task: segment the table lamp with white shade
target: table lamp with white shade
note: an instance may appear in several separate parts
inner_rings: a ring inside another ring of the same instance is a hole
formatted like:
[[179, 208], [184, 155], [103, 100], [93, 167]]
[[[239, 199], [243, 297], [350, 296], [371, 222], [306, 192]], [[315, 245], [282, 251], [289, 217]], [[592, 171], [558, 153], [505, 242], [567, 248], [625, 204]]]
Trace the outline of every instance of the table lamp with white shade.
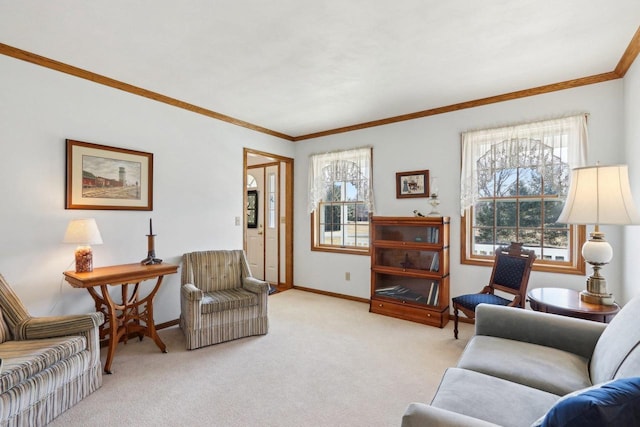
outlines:
[[86, 219], [75, 219], [70, 221], [67, 228], [63, 239], [63, 243], [74, 243], [78, 245], [75, 252], [76, 273], [93, 271], [93, 257], [92, 250], [90, 245], [100, 244], [104, 243], [96, 223], [95, 219], [91, 218]]
[[586, 288], [580, 295], [582, 301], [595, 304], [608, 305], [614, 304], [614, 297], [607, 289], [606, 279], [600, 275], [600, 269], [612, 260], [613, 252], [611, 245], [605, 240], [603, 232], [599, 230], [599, 225], [623, 225], [640, 223], [640, 217], [633, 201], [628, 178], [628, 169], [626, 165], [607, 166], [595, 165], [597, 166], [574, 168], [572, 173], [569, 191], [566, 202], [557, 222], [572, 224], [592, 224], [596, 227], [590, 234], [590, 239], [582, 246], [582, 255], [587, 263], [591, 264], [593, 268], [593, 274], [587, 279]]

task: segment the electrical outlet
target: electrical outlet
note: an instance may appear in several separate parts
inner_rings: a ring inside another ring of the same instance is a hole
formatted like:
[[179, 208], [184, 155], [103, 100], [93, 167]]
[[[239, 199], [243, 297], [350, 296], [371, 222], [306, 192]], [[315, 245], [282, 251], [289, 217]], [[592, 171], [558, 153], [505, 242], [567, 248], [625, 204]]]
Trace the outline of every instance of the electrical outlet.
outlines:
[[345, 280], [348, 281], [350, 280], [350, 272], [345, 272]]
[[241, 220], [239, 216], [236, 216], [235, 219], [235, 225], [238, 226], [242, 224], [240, 224], [240, 220]]

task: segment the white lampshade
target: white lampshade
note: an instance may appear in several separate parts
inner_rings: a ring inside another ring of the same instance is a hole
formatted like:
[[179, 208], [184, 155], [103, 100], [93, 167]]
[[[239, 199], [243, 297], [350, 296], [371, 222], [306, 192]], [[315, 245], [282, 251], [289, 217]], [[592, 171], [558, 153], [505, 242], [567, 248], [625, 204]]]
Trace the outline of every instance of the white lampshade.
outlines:
[[76, 219], [70, 221], [67, 228], [63, 239], [63, 243], [73, 243], [81, 245], [85, 245], [102, 244], [103, 242], [101, 235], [96, 223], [95, 219], [91, 218], [86, 219]]
[[628, 169], [626, 165], [617, 165], [615, 166], [596, 166], [577, 168], [573, 168], [569, 192], [565, 205], [557, 221], [561, 223], [578, 224], [618, 224], [622, 225], [640, 223], [640, 217], [633, 201], [628, 178]]
[[581, 301], [597, 304], [610, 305], [614, 303], [614, 296], [607, 291], [606, 280], [600, 273], [600, 268], [610, 262], [613, 256], [613, 250], [610, 244], [604, 239], [604, 233], [600, 232], [599, 225], [603, 224], [620, 225], [640, 223], [640, 216], [637, 211], [632, 198], [628, 177], [628, 169], [626, 165], [606, 166], [594, 166], [573, 169], [568, 197], [557, 222], [573, 224], [595, 224], [595, 229], [590, 235], [590, 239], [583, 244], [582, 254], [586, 262], [592, 265], [594, 272], [587, 280], [587, 287], [580, 295]]

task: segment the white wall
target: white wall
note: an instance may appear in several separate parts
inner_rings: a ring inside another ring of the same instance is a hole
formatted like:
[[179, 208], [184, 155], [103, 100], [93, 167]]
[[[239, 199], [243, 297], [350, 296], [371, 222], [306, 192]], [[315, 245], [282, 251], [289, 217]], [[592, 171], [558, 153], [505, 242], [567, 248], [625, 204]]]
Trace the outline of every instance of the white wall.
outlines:
[[[145, 257], [148, 219], [153, 217], [157, 255], [168, 262], [179, 263], [182, 252], [211, 248], [238, 248], [242, 246], [242, 227], [233, 225], [235, 216], [242, 216], [242, 151], [244, 147], [295, 158], [294, 277], [295, 285], [364, 298], [369, 298], [370, 266], [369, 257], [310, 251], [307, 205], [307, 167], [309, 154], [365, 145], [374, 146], [374, 185], [378, 215], [410, 215], [413, 209], [429, 211], [426, 199], [395, 199], [395, 172], [426, 169], [439, 178], [443, 214], [451, 216], [451, 295], [477, 291], [490, 274], [488, 268], [461, 265], [459, 251], [459, 197], [460, 131], [504, 125], [582, 112], [589, 112], [590, 162], [629, 163], [634, 194], [640, 202], [640, 147], [640, 125], [635, 119], [640, 113], [640, 66], [634, 65], [625, 79], [589, 86], [301, 142], [295, 144], [0, 55], [0, 147], [3, 208], [0, 214], [0, 274], [4, 275], [34, 315], [92, 312], [94, 306], [87, 292], [69, 287], [62, 279], [62, 271], [73, 268], [73, 247], [60, 242], [69, 219], [90, 216], [97, 218], [105, 243], [94, 247], [95, 266], [135, 262]], [[152, 212], [64, 210], [65, 138], [151, 152], [155, 159], [154, 208]], [[639, 230], [635, 227], [603, 227], [614, 249], [614, 261], [603, 270], [612, 291], [622, 303], [638, 292], [635, 278], [640, 274], [637, 258]], [[179, 314], [179, 275], [168, 276], [156, 300], [156, 322], [175, 320]], [[533, 272], [529, 286], [559, 286], [584, 289], [585, 276]], [[351, 272], [351, 280], [346, 282], [344, 272]]]
[[[365, 256], [311, 252], [306, 187], [308, 160], [310, 154], [344, 148], [370, 145], [374, 147], [373, 154], [374, 187], [377, 215], [411, 215], [414, 208], [427, 213], [430, 208], [425, 199], [395, 199], [395, 172], [426, 169], [439, 178], [441, 200], [440, 211], [451, 218], [451, 296], [478, 291], [491, 276], [488, 267], [460, 265], [460, 216], [459, 211], [460, 133], [464, 131], [525, 122], [584, 112], [590, 113], [589, 122], [590, 147], [589, 162], [593, 164], [597, 160], [606, 165], [625, 161], [623, 138], [623, 80], [609, 82], [490, 105], [296, 143], [295, 158], [295, 220], [296, 227], [295, 264], [295, 285], [365, 298], [370, 296], [370, 260]], [[614, 261], [603, 270], [611, 291], [618, 297], [623, 296], [622, 285], [623, 246], [620, 228], [602, 227], [614, 248]], [[586, 276], [533, 272], [530, 279], [530, 287], [566, 287], [580, 290], [585, 288]], [[351, 281], [344, 280], [346, 271], [351, 272]]]
[[[640, 87], [640, 61], [636, 60], [624, 78], [624, 90], [625, 134], [624, 138], [626, 142], [625, 161], [629, 166], [629, 178], [636, 207], [640, 209]], [[640, 225], [624, 226], [624, 251], [625, 255], [624, 266], [623, 297], [627, 301], [640, 293], [640, 264], [639, 260], [640, 248]]]
[[[0, 213], [0, 271], [22, 299], [33, 315], [80, 313], [94, 310], [93, 301], [85, 290], [72, 288], [62, 280], [62, 272], [72, 268], [74, 246], [60, 243], [68, 222], [72, 218], [95, 217], [105, 244], [94, 247], [94, 266], [140, 262], [147, 255], [148, 218], [153, 218], [157, 256], [168, 262], [179, 263], [182, 253], [194, 250], [222, 248], [242, 248], [242, 226], [234, 226], [234, 218], [243, 215], [243, 146], [292, 158], [294, 148], [292, 143], [11, 58], [0, 55], [0, 144], [2, 195], [2, 209]], [[93, 211], [64, 209], [65, 179], [65, 138], [154, 153], [154, 211]], [[156, 299], [155, 318], [158, 324], [179, 317], [179, 274], [167, 277]]]

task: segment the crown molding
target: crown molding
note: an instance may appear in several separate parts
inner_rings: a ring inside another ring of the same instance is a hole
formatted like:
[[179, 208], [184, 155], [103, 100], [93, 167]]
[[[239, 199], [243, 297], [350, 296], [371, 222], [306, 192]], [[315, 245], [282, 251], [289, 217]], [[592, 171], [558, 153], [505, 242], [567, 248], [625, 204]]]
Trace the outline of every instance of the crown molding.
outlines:
[[616, 79], [623, 78], [637, 57], [640, 52], [640, 26], [613, 71], [576, 79], [536, 87], [430, 109], [328, 130], [297, 136], [292, 136], [266, 128], [170, 97], [70, 65], [4, 44], [0, 43], [0, 54], [8, 56], [71, 75], [163, 103], [258, 132], [270, 135], [282, 139], [295, 142], [317, 138], [405, 121], [496, 103], [594, 84]]

